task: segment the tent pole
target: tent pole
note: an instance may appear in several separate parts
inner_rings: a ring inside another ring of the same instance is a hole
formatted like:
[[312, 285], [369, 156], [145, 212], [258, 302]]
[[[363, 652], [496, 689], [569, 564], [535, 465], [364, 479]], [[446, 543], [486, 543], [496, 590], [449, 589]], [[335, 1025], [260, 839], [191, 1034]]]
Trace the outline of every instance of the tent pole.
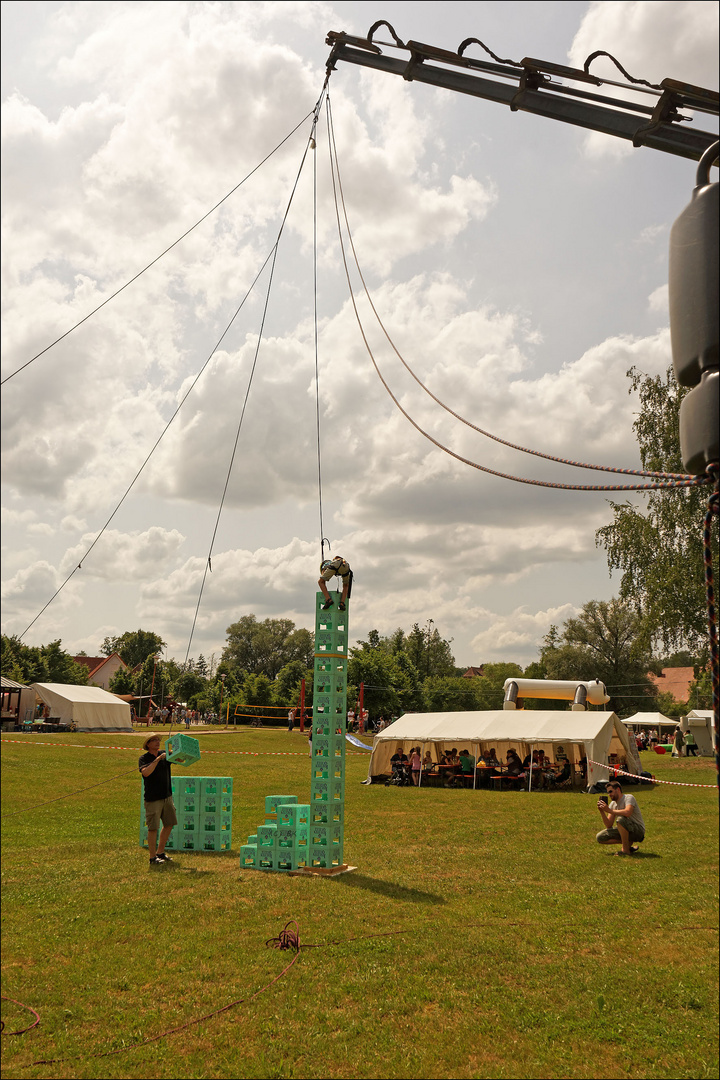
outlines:
[[529, 772], [528, 793], [530, 793], [532, 788], [532, 780], [533, 776], [532, 763], [533, 765], [532, 759], [534, 743], [530, 743], [530, 765]]
[[476, 790], [477, 765], [477, 761], [479, 756], [479, 742], [477, 745], [478, 752], [475, 756], [475, 763], [473, 771], [473, 790]]
[[421, 755], [422, 753], [421, 762], [418, 786], [422, 786], [423, 759], [424, 761], [424, 749], [426, 744], [423, 742], [421, 745]]

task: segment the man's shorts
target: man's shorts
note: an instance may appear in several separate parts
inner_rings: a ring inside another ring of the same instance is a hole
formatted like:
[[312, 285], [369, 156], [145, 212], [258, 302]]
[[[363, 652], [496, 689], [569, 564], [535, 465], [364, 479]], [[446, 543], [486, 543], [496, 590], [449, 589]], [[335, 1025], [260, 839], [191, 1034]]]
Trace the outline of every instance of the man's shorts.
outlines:
[[335, 567], [331, 566], [322, 571], [320, 576], [322, 580], [328, 582], [336, 575], [341, 578], [343, 585], [350, 576], [351, 571], [349, 570], [344, 574], [335, 569]]
[[172, 826], [176, 825], [178, 821], [172, 797], [149, 802], [145, 800], [146, 824], [149, 831], [156, 831], [159, 827], [161, 820], [164, 826]]
[[[622, 837], [617, 827], [613, 826], [597, 833], [596, 841], [601, 844], [605, 844], [622, 842]], [[645, 836], [644, 829], [631, 819], [624, 818], [623, 824], [629, 834], [631, 842], [640, 843], [644, 840]]]

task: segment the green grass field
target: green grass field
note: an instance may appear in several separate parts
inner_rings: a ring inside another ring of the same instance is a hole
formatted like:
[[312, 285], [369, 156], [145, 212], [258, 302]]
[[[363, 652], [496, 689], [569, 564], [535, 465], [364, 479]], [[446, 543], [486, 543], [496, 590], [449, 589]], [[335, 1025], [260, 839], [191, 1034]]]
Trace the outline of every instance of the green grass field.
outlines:
[[[140, 737], [113, 735], [10, 736], [2, 738], [2, 993], [37, 1009], [42, 1023], [24, 1036], [2, 1035], [3, 1073], [8, 1077], [717, 1077], [717, 853], [717, 792], [708, 788], [659, 787], [637, 794], [649, 830], [639, 858], [620, 860], [593, 842], [601, 823], [593, 795], [366, 787], [367, 754], [347, 757], [345, 859], [358, 869], [335, 879], [301, 878], [239, 869], [239, 847], [263, 820], [264, 795], [276, 792], [310, 796], [306, 739], [282, 730], [241, 729], [236, 733], [199, 735], [205, 756], [190, 773], [234, 776], [233, 852], [214, 855], [179, 854], [176, 867], [150, 871], [146, 852], [137, 847]], [[714, 785], [712, 762], [644, 756], [659, 779]], [[265, 946], [294, 918], [304, 948], [291, 970], [262, 993], [293, 956]], [[131, 1045], [242, 998], [246, 1001], [219, 1015], [140, 1048]], [[3, 1001], [6, 1032], [31, 1024], [31, 1015]], [[50, 805], [38, 804], [118, 775], [112, 782]], [[33, 1061], [52, 1058], [66, 1061], [32, 1066]]]

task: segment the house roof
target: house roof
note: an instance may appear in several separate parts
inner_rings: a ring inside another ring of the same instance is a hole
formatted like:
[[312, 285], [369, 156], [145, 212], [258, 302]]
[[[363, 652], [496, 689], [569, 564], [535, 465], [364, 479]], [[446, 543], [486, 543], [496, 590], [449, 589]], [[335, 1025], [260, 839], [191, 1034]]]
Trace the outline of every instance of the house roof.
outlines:
[[471, 666], [464, 673], [463, 677], [469, 678], [474, 677], [481, 677], [484, 671], [484, 667], [482, 666], [477, 667]]
[[693, 667], [667, 667], [662, 669], [662, 674], [658, 676], [653, 674], [649, 675], [650, 680], [654, 683], [659, 692], [670, 692], [676, 701], [687, 702], [691, 685], [695, 678]]
[[82, 655], [73, 657], [74, 661], [87, 667], [89, 672], [89, 678], [93, 675], [110, 660], [114, 657], [118, 657], [125, 668], [127, 666], [117, 652], [114, 652], [108, 656], [92, 657]]

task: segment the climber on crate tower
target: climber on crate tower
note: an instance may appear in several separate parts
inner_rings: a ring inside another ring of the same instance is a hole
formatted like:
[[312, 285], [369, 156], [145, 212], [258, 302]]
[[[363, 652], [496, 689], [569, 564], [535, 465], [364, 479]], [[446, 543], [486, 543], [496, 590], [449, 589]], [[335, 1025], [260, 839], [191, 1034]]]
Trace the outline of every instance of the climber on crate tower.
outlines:
[[347, 561], [341, 556], [336, 556], [333, 560], [326, 559], [322, 561], [320, 569], [321, 576], [317, 583], [325, 599], [323, 610], [329, 610], [333, 605], [333, 601], [328, 591], [327, 584], [335, 575], [341, 579], [343, 587], [338, 609], [345, 612], [346, 602], [351, 593], [353, 573]]

